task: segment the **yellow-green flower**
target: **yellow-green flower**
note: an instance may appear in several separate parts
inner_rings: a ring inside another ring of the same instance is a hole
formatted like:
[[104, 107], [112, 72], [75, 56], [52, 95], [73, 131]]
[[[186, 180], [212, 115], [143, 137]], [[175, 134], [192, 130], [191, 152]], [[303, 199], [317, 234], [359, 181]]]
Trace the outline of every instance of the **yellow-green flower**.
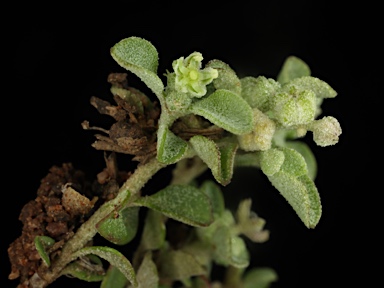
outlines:
[[173, 61], [172, 66], [175, 72], [175, 89], [180, 92], [185, 93], [189, 93], [192, 97], [196, 97], [200, 98], [206, 94], [207, 90], [206, 86], [211, 83], [214, 79], [218, 77], [218, 72], [215, 68], [207, 67], [201, 70], [202, 62], [203, 58], [201, 53], [197, 52], [194, 52], [187, 57], [188, 58], [181, 57], [178, 59]]

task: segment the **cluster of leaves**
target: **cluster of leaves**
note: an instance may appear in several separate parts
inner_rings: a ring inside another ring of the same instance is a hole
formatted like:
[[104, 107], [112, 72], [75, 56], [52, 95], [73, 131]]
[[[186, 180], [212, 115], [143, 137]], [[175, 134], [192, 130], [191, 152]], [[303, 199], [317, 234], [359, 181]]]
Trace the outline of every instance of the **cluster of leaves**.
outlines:
[[[321, 217], [321, 206], [319, 194], [313, 181], [316, 174], [316, 162], [311, 150], [305, 143], [293, 140], [304, 136], [309, 131], [313, 132], [313, 140], [320, 146], [335, 145], [338, 141], [342, 129], [336, 118], [329, 116], [317, 119], [321, 112], [321, 105], [324, 99], [337, 97], [336, 91], [325, 82], [315, 77], [310, 76], [311, 72], [306, 63], [294, 56], [287, 58], [276, 80], [261, 76], [257, 77], [249, 76], [240, 79], [229, 65], [219, 60], [211, 60], [201, 69], [203, 59], [200, 53], [194, 52], [186, 58], [181, 58], [173, 62], [174, 72], [167, 72], [167, 84], [165, 88], [157, 74], [158, 56], [156, 49], [146, 40], [136, 37], [131, 37], [122, 40], [111, 49], [112, 56], [121, 66], [135, 74], [155, 93], [162, 107], [157, 134], [157, 160], [166, 164], [176, 163], [192, 150], [211, 170], [214, 177], [219, 184], [226, 185], [230, 183], [235, 165], [248, 165], [260, 167], [272, 184], [287, 200], [307, 227], [314, 228]], [[181, 119], [187, 127], [198, 129], [202, 127], [196, 115], [206, 119], [215, 126], [221, 127], [228, 133], [216, 141], [201, 135], [192, 136], [187, 142], [173, 133], [170, 128], [176, 119]]]
[[[200, 185], [191, 180], [178, 184], [172, 184], [153, 194], [143, 196], [125, 190], [119, 207], [113, 207], [114, 212], [97, 223], [96, 228], [100, 235], [115, 245], [126, 245], [137, 235], [139, 221], [139, 209], [147, 208], [142, 235], [132, 263], [116, 249], [108, 247], [92, 246], [79, 249], [71, 255], [71, 263], [60, 272], [64, 275], [71, 275], [87, 281], [101, 281], [101, 287], [147, 287], [172, 287], [176, 282], [185, 287], [211, 287], [208, 280], [214, 263], [228, 267], [230, 283], [216, 284], [220, 287], [266, 287], [278, 278], [272, 269], [246, 269], [249, 265], [249, 256], [243, 237], [255, 242], [265, 242], [268, 238], [268, 231], [263, 230], [265, 221], [252, 212], [250, 198], [241, 201], [235, 214], [225, 208], [224, 198], [219, 187], [230, 183], [235, 167], [242, 166], [258, 167], [292, 207], [306, 227], [313, 228], [318, 224], [322, 212], [320, 197], [314, 181], [316, 174], [316, 160], [309, 147], [303, 141], [297, 141], [311, 131], [316, 144], [322, 146], [335, 145], [341, 133], [339, 122], [332, 116], [316, 119], [321, 113], [321, 104], [325, 98], [334, 98], [337, 94], [326, 82], [312, 76], [309, 67], [299, 58], [292, 56], [286, 59], [276, 80], [260, 76], [239, 78], [229, 65], [219, 60], [211, 60], [202, 68], [202, 54], [194, 52], [186, 58], [182, 57], [172, 62], [173, 72], [166, 72], [167, 85], [164, 85], [157, 73], [158, 63], [158, 52], [148, 40], [137, 37], [129, 37], [118, 42], [111, 50], [111, 55], [119, 65], [139, 77], [156, 96], [161, 106], [161, 112], [157, 127], [156, 160], [164, 165], [176, 164], [175, 171], [180, 170], [183, 163], [193, 157], [198, 157], [211, 172], [216, 182], [209, 180]], [[166, 222], [169, 218], [195, 228], [176, 249], [166, 239]], [[36, 237], [36, 247], [46, 265], [50, 265], [49, 255], [44, 251], [54, 242], [48, 236]], [[141, 103], [134, 93], [123, 93], [125, 88], [120, 88], [118, 95], [131, 103]], [[187, 138], [177, 134], [174, 129], [175, 123], [181, 123], [191, 132]], [[225, 132], [215, 139], [200, 131], [215, 131], [219, 128]], [[100, 258], [107, 260], [111, 265], [105, 273]], [[102, 209], [115, 204], [106, 202]]]

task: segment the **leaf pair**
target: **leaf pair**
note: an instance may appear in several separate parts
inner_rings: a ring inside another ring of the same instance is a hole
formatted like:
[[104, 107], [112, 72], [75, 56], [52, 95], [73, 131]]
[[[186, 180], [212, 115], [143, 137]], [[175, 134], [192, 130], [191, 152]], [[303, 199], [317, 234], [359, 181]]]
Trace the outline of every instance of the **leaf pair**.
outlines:
[[295, 211], [299, 217], [308, 228], [314, 228], [318, 223], [320, 219], [322, 210], [319, 193], [313, 181], [309, 175], [306, 160], [301, 154], [294, 149], [286, 147], [280, 148], [273, 148], [263, 152], [260, 152], [260, 167], [271, 183], [281, 194], [285, 198]]

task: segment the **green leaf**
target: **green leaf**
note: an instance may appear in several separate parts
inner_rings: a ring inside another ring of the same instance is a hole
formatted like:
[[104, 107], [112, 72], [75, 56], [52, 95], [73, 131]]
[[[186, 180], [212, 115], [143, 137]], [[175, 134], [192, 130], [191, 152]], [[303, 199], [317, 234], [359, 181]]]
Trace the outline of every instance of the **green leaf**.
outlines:
[[158, 61], [158, 54], [156, 48], [147, 40], [137, 37], [129, 37], [120, 41], [111, 48], [111, 55], [116, 62], [122, 67], [138, 76], [156, 95], [162, 103], [164, 86], [161, 80], [157, 75]]
[[269, 105], [269, 101], [272, 96], [279, 90], [281, 86], [278, 82], [273, 79], [262, 76], [254, 77], [248, 76], [241, 79], [241, 84], [242, 90], [241, 95], [247, 102], [252, 108], [257, 108], [264, 113], [270, 109]]
[[284, 152], [279, 149], [276, 148], [272, 148], [265, 151], [263, 151], [259, 152], [260, 156], [260, 167], [263, 173], [268, 176], [271, 176], [280, 171], [281, 167], [284, 162], [285, 157]]
[[104, 277], [101, 284], [100, 288], [125, 288], [128, 282], [128, 281], [124, 274], [118, 269], [112, 265], [110, 265], [105, 276]]
[[157, 153], [157, 157], [158, 161], [167, 164], [173, 164], [180, 160], [186, 151], [188, 147], [187, 142], [177, 136], [172, 132], [164, 125], [160, 125], [158, 132]]
[[215, 69], [219, 71], [218, 78], [217, 78], [213, 80], [214, 87], [217, 89], [223, 89], [228, 90], [240, 95], [242, 89], [240, 80], [233, 69], [227, 64], [220, 60], [215, 59], [210, 61], [209, 61], [206, 66], [206, 67], [210, 67]]
[[213, 220], [212, 210], [210, 200], [206, 194], [196, 187], [187, 185], [171, 185], [152, 195], [142, 197], [136, 200], [134, 204], [147, 207], [160, 212], [169, 217], [192, 226], [208, 226]]
[[137, 273], [137, 278], [139, 285], [140, 288], [158, 288], [159, 282], [159, 278], [156, 264], [154, 262], [152, 259], [152, 252], [148, 251], [144, 256], [142, 263], [141, 263]]
[[214, 259], [216, 263], [226, 266], [231, 265], [238, 268], [246, 268], [249, 264], [249, 255], [244, 240], [238, 236], [233, 236], [230, 232], [230, 228], [226, 226], [219, 226], [216, 230], [213, 236], [212, 241], [215, 248], [214, 253]]
[[307, 228], [314, 228], [317, 224], [321, 216], [321, 207], [320, 198], [317, 190], [312, 180], [306, 174], [298, 177], [283, 171], [280, 171], [271, 176], [267, 176], [272, 184], [288, 202], [300, 218]]
[[312, 180], [314, 180], [317, 174], [317, 162], [315, 157], [312, 151], [309, 146], [305, 143], [300, 141], [287, 141], [284, 146], [294, 149], [300, 153], [304, 158], [306, 162], [307, 165], [308, 175]]
[[276, 282], [278, 280], [278, 276], [275, 270], [272, 269], [267, 267], [258, 267], [252, 269], [245, 272], [243, 280], [243, 288], [267, 288], [271, 286], [272, 282]]
[[219, 147], [215, 142], [204, 136], [197, 135], [192, 137], [189, 141], [199, 157], [204, 161], [211, 170], [213, 175], [218, 182], [223, 185], [227, 185], [230, 181], [232, 177], [233, 173], [234, 158], [237, 148], [237, 144], [229, 142], [225, 143], [223, 142]]
[[225, 209], [222, 214], [217, 217], [213, 223], [206, 227], [200, 227], [196, 229], [196, 232], [200, 240], [204, 243], [211, 245], [213, 245], [214, 240], [213, 239], [217, 229], [222, 226], [229, 227], [235, 225], [235, 219], [231, 211], [227, 209]]
[[144, 250], [156, 250], [160, 248], [164, 244], [166, 235], [166, 227], [164, 223], [164, 218], [161, 212], [150, 209], [147, 210], [141, 241], [141, 244]]
[[190, 107], [191, 112], [207, 119], [214, 124], [234, 134], [240, 135], [251, 132], [253, 128], [253, 114], [252, 109], [246, 101], [240, 96], [234, 92], [222, 89], [218, 89], [213, 93], [193, 103]]
[[317, 98], [322, 98], [320, 99], [329, 98], [333, 98], [337, 96], [337, 92], [327, 83], [315, 77], [309, 76], [302, 76], [304, 77], [294, 79], [287, 84], [287, 86], [288, 90], [291, 85], [292, 85], [300, 89], [301, 90], [309, 90], [314, 92]]
[[281, 147], [277, 149], [281, 150], [284, 154], [284, 161], [281, 167], [281, 171], [285, 172], [294, 176], [300, 176], [308, 173], [307, 165], [305, 160], [304, 158], [299, 152], [292, 148], [285, 147]]
[[79, 259], [71, 263], [64, 268], [61, 273], [64, 275], [74, 277], [81, 280], [88, 282], [97, 282], [102, 281], [105, 275], [105, 272], [102, 265], [102, 261], [96, 256], [91, 254], [79, 258]]
[[46, 236], [37, 236], [34, 238], [34, 242], [36, 249], [44, 263], [49, 267], [51, 263], [50, 262], [49, 254], [46, 252], [46, 248], [48, 248], [52, 246], [55, 242], [55, 240], [50, 237]]
[[321, 217], [322, 213], [322, 208], [320, 196], [314, 182], [313, 181], [308, 175], [303, 175], [298, 178], [303, 184], [306, 188], [308, 195], [310, 205], [309, 214], [309, 228], [315, 228], [315, 227], [318, 223]]
[[96, 227], [99, 234], [109, 241], [117, 245], [124, 245], [130, 242], [135, 236], [137, 232], [138, 224], [138, 217], [139, 207], [128, 207], [118, 211], [114, 211], [105, 219], [104, 219], [97, 224]]
[[206, 180], [201, 184], [200, 189], [210, 198], [212, 205], [212, 210], [214, 214], [220, 215], [224, 212], [225, 208], [225, 203], [224, 199], [223, 194], [219, 186], [214, 182], [210, 180]]
[[309, 67], [304, 61], [297, 57], [293, 56], [289, 56], [285, 60], [281, 69], [277, 77], [277, 81], [282, 84], [286, 83], [292, 80], [293, 79], [298, 78], [304, 76], [309, 76], [311, 75], [311, 71]]
[[163, 254], [160, 260], [160, 264], [161, 269], [160, 273], [162, 278], [168, 278], [174, 280], [178, 280], [182, 281], [194, 276], [200, 275], [204, 275], [207, 273], [195, 258], [194, 256], [188, 253], [181, 250], [175, 250], [169, 249]]
[[238, 148], [238, 144], [234, 142], [230, 141], [226, 141], [226, 139], [222, 138], [217, 144], [219, 148], [221, 157], [220, 156], [221, 170], [221, 177], [222, 181], [221, 184], [223, 185], [227, 185], [230, 181], [232, 178], [235, 159], [236, 153]]
[[129, 260], [120, 252], [115, 249], [109, 247], [97, 246], [93, 246], [89, 247], [86, 247], [79, 250], [72, 254], [73, 259], [80, 257], [91, 254], [98, 256], [108, 261], [112, 265], [119, 269], [124, 275], [131, 283], [134, 287], [138, 287], [138, 285], [134, 269], [131, 264]]

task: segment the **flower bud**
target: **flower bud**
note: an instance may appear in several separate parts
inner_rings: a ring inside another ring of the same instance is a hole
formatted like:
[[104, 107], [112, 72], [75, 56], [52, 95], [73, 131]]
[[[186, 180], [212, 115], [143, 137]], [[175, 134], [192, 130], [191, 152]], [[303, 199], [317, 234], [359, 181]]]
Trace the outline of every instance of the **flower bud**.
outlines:
[[309, 130], [313, 131], [313, 139], [316, 144], [323, 147], [333, 145], [339, 142], [339, 136], [341, 135], [342, 131], [341, 127], [337, 119], [331, 116], [326, 116], [319, 120], [314, 121], [309, 126]]

